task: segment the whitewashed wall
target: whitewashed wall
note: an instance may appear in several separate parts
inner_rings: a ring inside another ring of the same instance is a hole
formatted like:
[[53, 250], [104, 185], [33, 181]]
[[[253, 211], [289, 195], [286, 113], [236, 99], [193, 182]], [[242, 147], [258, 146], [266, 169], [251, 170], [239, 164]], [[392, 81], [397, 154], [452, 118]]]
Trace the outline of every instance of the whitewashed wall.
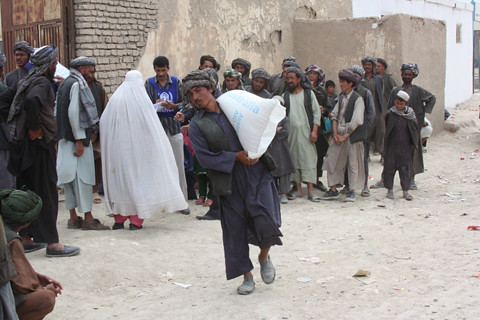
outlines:
[[[386, 15], [400, 13], [421, 17], [446, 21], [446, 70], [445, 93], [445, 108], [451, 108], [460, 103], [468, 99], [472, 94], [472, 86], [473, 33], [472, 20], [473, 5], [465, 1], [441, 0], [352, 0], [352, 13], [354, 18]], [[458, 24], [461, 24], [461, 43], [456, 43], [456, 30]], [[420, 72], [419, 79], [420, 81], [422, 72], [429, 72], [420, 66]], [[428, 84], [421, 84], [428, 89]]]

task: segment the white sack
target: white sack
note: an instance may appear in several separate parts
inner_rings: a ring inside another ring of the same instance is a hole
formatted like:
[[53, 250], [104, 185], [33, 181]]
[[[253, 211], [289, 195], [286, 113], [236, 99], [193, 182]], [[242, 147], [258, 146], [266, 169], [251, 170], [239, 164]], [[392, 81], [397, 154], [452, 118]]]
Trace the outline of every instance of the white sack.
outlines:
[[247, 151], [251, 159], [255, 159], [261, 157], [265, 152], [275, 136], [278, 123], [285, 117], [286, 113], [285, 108], [281, 106], [280, 102], [275, 99], [265, 99], [246, 91], [240, 90], [232, 90], [221, 95], [217, 100], [221, 108], [234, 128], [245, 151]]

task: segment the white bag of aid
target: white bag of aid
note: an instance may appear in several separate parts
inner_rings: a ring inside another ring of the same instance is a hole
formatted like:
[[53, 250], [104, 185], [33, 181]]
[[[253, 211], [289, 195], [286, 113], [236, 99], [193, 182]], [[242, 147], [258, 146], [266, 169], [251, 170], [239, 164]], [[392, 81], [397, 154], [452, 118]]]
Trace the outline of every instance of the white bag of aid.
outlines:
[[265, 152], [276, 134], [278, 124], [286, 115], [285, 109], [277, 99], [265, 99], [246, 91], [240, 90], [232, 90], [221, 95], [217, 100], [222, 110], [225, 114], [234, 128], [241, 143], [245, 151], [248, 151], [249, 158], [254, 159], [260, 158]]

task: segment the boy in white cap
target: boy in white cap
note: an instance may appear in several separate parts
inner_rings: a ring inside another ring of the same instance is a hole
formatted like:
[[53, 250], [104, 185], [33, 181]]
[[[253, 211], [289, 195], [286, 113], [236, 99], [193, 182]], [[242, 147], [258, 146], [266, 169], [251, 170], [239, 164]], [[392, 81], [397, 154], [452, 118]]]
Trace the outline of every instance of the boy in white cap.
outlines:
[[399, 172], [400, 181], [403, 192], [403, 197], [407, 200], [411, 200], [414, 198], [408, 192], [410, 188], [412, 172], [412, 157], [414, 149], [418, 147], [418, 125], [416, 119], [415, 112], [407, 104], [410, 97], [405, 91], [400, 90], [395, 97], [394, 104], [387, 112], [385, 118], [385, 123], [386, 129], [384, 143], [384, 167], [382, 175], [383, 183], [387, 191], [387, 198], [394, 199], [393, 188], [393, 182], [396, 171]]

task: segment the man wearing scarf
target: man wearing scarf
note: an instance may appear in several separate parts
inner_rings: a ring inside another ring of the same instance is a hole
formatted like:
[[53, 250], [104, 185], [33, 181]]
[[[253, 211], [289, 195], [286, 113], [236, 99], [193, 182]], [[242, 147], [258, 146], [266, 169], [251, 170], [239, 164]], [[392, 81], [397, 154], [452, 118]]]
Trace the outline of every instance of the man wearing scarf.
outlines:
[[222, 92], [224, 93], [228, 91], [235, 90], [244, 90], [242, 79], [242, 74], [239, 72], [233, 69], [227, 69], [224, 73], [224, 86]]
[[5, 83], [5, 79], [4, 66], [6, 62], [6, 58], [5, 54], [0, 52], [0, 84], [4, 85]]
[[409, 100], [409, 96], [405, 91], [399, 90], [394, 101], [394, 105], [387, 112], [385, 117], [386, 131], [384, 142], [384, 166], [382, 176], [385, 188], [388, 190], [387, 197], [393, 200], [393, 184], [396, 171], [399, 171], [400, 182], [403, 193], [403, 197], [407, 200], [411, 200], [414, 198], [408, 193], [411, 183], [412, 159], [412, 152], [418, 147], [419, 133], [415, 113], [407, 104]]
[[375, 117], [373, 122], [369, 129], [369, 137], [374, 146], [374, 152], [377, 154], [382, 154], [383, 150], [383, 140], [385, 132], [384, 119], [386, 109], [383, 105], [383, 79], [379, 76], [375, 74], [375, 69], [377, 65], [377, 60], [370, 56], [366, 56], [361, 61], [363, 68], [365, 72], [363, 82], [364, 87], [370, 91], [373, 97], [375, 108]]
[[17, 176], [17, 187], [25, 186], [40, 196], [43, 202], [39, 217], [26, 228], [20, 231], [25, 248], [30, 251], [42, 248], [47, 243], [47, 256], [70, 256], [78, 253], [81, 248], [60, 244], [56, 225], [58, 210], [58, 203], [55, 140], [57, 128], [54, 112], [55, 96], [51, 85], [56, 70], [58, 49], [54, 46], [48, 44], [31, 57], [33, 67], [25, 78], [21, 81], [11, 106], [7, 121], [8, 131], [15, 147], [12, 149], [9, 164], [9, 171]]
[[13, 291], [17, 314], [19, 319], [42, 319], [54, 309], [56, 295], [61, 294], [62, 289], [62, 285], [57, 281], [45, 275], [36, 272], [31, 265], [25, 255], [21, 238], [17, 232], [24, 227], [28, 225], [37, 218], [42, 207], [42, 199], [36, 194], [30, 191], [17, 190], [13, 189], [4, 189], [0, 191], [0, 214], [2, 218], [9, 252], [11, 257], [16, 274], [11, 281], [11, 286]]
[[268, 99], [272, 98], [272, 96], [266, 89], [268, 86], [270, 80], [270, 76], [268, 72], [264, 69], [263, 68], [259, 68], [252, 71], [252, 85], [247, 87], [246, 86], [246, 91], [250, 92], [254, 94], [263, 98]]
[[5, 79], [5, 84], [11, 88], [15, 88], [19, 80], [25, 78], [29, 71], [33, 66], [31, 62], [29, 62], [31, 56], [34, 52], [34, 50], [27, 41], [18, 41], [13, 46], [13, 51], [15, 58], [17, 69], [6, 74]]
[[[59, 88], [56, 102], [57, 137], [59, 141], [57, 163], [58, 185], [65, 188], [65, 204], [70, 213], [68, 224], [68, 229], [99, 230], [110, 229], [92, 216], [92, 189], [95, 184], [95, 171], [93, 151], [91, 140], [92, 133], [98, 132], [98, 112], [94, 97], [85, 79], [94, 74], [95, 66], [94, 58], [80, 57], [70, 61], [70, 75], [62, 83]], [[84, 220], [75, 213], [77, 206], [80, 213], [84, 213]]]
[[363, 142], [366, 136], [364, 131], [359, 129], [364, 122], [364, 111], [365, 107], [362, 97], [353, 89], [360, 81], [360, 77], [350, 70], [341, 70], [339, 73], [339, 84], [342, 92], [332, 113], [332, 121], [333, 141], [330, 145], [325, 158], [323, 169], [327, 171], [327, 178], [330, 189], [323, 195], [321, 199], [326, 200], [336, 199], [340, 196], [335, 186], [344, 184], [345, 170], [348, 170], [349, 188], [345, 201], [350, 202], [355, 201], [355, 189], [363, 182], [364, 174], [363, 156], [364, 148]]
[[317, 180], [317, 152], [315, 144], [318, 138], [318, 130], [320, 126], [321, 113], [319, 105], [315, 96], [305, 76], [299, 68], [291, 67], [286, 70], [286, 78], [288, 89], [284, 94], [285, 106], [290, 122], [290, 131], [288, 136], [288, 140], [291, 154], [296, 170], [291, 176], [292, 181], [295, 181], [297, 190], [294, 197], [303, 197], [301, 186], [302, 183], [306, 183], [308, 190], [308, 199], [312, 201], [319, 201], [319, 197], [313, 193], [313, 185]]
[[248, 61], [244, 59], [240, 58], [237, 58], [232, 61], [231, 67], [242, 74], [241, 80], [242, 80], [243, 85], [248, 86], [252, 84], [252, 80], [249, 78], [251, 67], [251, 63]]
[[[400, 90], [405, 91], [409, 96], [409, 106], [414, 110], [418, 125], [419, 128], [422, 128], [424, 123], [425, 113], [431, 113], [436, 101], [436, 96], [420, 86], [413, 85], [412, 82], [419, 74], [419, 69], [417, 65], [418, 64], [408, 63], [406, 64], [402, 64], [401, 69], [401, 73], [403, 84], [394, 88], [390, 95], [388, 106], [393, 106], [395, 98]], [[418, 141], [419, 147], [413, 151], [413, 169], [410, 190], [417, 190], [418, 188], [415, 182], [415, 175], [424, 171], [423, 156], [420, 135]]]
[[189, 132], [194, 150], [199, 161], [209, 172], [215, 194], [219, 203], [221, 224], [222, 228], [227, 280], [235, 278], [243, 275], [244, 281], [237, 289], [238, 293], [244, 295], [252, 293], [255, 288], [252, 272], [253, 265], [249, 257], [249, 243], [260, 247], [260, 253], [258, 257], [261, 268], [260, 272], [263, 281], [267, 284], [273, 283], [275, 278], [275, 269], [269, 255], [270, 246], [282, 244], [280, 227], [281, 221], [277, 189], [272, 175], [262, 161], [258, 159], [250, 159], [247, 152], [243, 148], [234, 129], [213, 96], [215, 85], [213, 78], [205, 71], [196, 70], [189, 73], [183, 80], [183, 86], [186, 97], [199, 110], [190, 123]]

